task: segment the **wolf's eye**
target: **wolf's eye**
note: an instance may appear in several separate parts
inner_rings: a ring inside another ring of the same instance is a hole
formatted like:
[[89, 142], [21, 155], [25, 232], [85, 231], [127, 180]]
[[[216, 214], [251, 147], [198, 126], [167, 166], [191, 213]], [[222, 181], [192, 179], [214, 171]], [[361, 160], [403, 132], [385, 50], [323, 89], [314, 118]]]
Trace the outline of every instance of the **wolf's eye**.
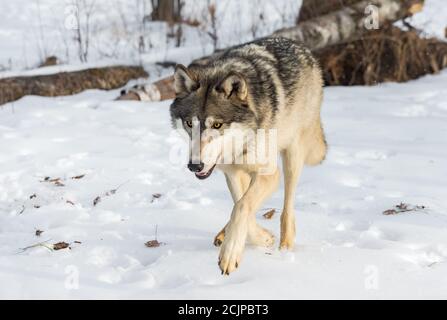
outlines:
[[192, 128], [193, 124], [192, 125], [192, 121], [185, 121], [186, 125], [190, 128]]
[[212, 127], [214, 128], [212, 129], [220, 129], [222, 127], [222, 123], [214, 123]]

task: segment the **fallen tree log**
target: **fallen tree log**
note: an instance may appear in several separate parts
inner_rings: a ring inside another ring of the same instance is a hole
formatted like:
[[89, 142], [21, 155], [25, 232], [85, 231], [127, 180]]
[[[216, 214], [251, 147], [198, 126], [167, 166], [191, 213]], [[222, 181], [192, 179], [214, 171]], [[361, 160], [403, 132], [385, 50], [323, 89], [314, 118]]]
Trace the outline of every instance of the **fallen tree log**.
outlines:
[[0, 105], [9, 102], [17, 100], [26, 95], [55, 96], [72, 95], [88, 89], [102, 89], [107, 90], [119, 88], [127, 84], [129, 80], [149, 76], [142, 67], [136, 66], [111, 66], [113, 67], [95, 68], [71, 72], [64, 72], [46, 75], [28, 76], [4, 78], [0, 78]]
[[359, 37], [369, 30], [365, 24], [368, 20], [366, 8], [372, 5], [377, 8], [376, 17], [380, 28], [388, 23], [398, 21], [414, 14], [422, 10], [424, 0], [364, 0], [355, 3], [350, 6], [342, 7], [337, 11], [302, 22], [298, 26], [277, 31], [272, 35], [286, 37], [303, 43], [312, 50], [316, 50], [324, 47], [349, 41]]
[[[424, 0], [351, 0], [352, 6], [332, 6], [340, 10], [321, 16], [307, 20], [294, 27], [280, 30], [274, 33], [272, 36], [280, 36], [292, 39], [301, 42], [313, 51], [315, 51], [325, 47], [347, 42], [360, 37], [370, 31], [365, 26], [365, 19], [366, 17], [365, 8], [370, 5], [375, 5], [378, 10], [379, 26], [385, 25], [405, 18], [414, 14], [422, 10]], [[158, 101], [175, 97], [173, 85], [173, 79], [172, 77], [141, 87], [136, 87], [132, 88], [117, 99], [127, 99], [149, 101]], [[313, 0], [318, 2], [328, 0]], [[149, 94], [145, 91], [148, 90]]]
[[160, 101], [167, 100], [175, 98], [174, 78], [171, 76], [155, 82], [143, 85], [134, 86], [131, 90], [122, 92], [120, 97], [115, 100], [130, 100], [153, 101]]
[[303, 0], [302, 3], [299, 14], [297, 18], [296, 24], [312, 19], [319, 16], [325, 15], [332, 12], [337, 11], [343, 8], [343, 7], [350, 6], [355, 3], [359, 2], [364, 0]]
[[[297, 18], [296, 24], [321, 16], [337, 11], [345, 7], [354, 5], [354, 4], [362, 2], [364, 0], [303, 0], [298, 17]], [[409, 3], [409, 11], [414, 13], [421, 10], [424, 3], [424, 1], [417, 1], [413, 3], [414, 4]]]

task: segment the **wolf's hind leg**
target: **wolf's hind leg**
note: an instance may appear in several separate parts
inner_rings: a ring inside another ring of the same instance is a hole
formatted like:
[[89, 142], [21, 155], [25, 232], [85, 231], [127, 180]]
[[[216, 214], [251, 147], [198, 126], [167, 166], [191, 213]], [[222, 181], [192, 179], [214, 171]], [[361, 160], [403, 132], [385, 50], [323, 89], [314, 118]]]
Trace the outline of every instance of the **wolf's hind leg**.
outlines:
[[295, 214], [294, 207], [295, 191], [304, 163], [304, 154], [299, 141], [295, 140], [289, 147], [282, 152], [283, 167], [284, 175], [284, 204], [283, 211], [281, 215], [281, 226], [280, 249], [293, 249], [295, 241]]
[[327, 150], [327, 144], [325, 138], [324, 132], [320, 120], [318, 123], [314, 125], [314, 127], [306, 132], [306, 143], [309, 147], [309, 149], [305, 160], [305, 164], [311, 166], [320, 164], [324, 160], [326, 156]]
[[266, 247], [272, 247], [275, 242], [275, 238], [273, 234], [268, 230], [260, 226], [256, 223], [256, 219], [254, 214], [250, 219], [249, 225], [248, 236], [248, 242], [253, 245], [255, 246]]

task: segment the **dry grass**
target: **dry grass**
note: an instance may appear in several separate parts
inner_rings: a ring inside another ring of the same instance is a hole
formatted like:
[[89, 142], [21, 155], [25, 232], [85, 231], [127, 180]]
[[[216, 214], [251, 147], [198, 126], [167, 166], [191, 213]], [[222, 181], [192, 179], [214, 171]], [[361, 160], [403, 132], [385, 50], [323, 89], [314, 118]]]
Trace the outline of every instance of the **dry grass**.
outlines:
[[326, 85], [372, 85], [382, 82], [405, 82], [429, 74], [437, 73], [447, 66], [447, 43], [434, 39], [421, 38], [416, 30], [404, 31], [399, 28], [391, 26], [381, 30], [368, 32], [363, 38], [349, 43], [328, 47], [314, 52], [320, 61], [323, 68]]

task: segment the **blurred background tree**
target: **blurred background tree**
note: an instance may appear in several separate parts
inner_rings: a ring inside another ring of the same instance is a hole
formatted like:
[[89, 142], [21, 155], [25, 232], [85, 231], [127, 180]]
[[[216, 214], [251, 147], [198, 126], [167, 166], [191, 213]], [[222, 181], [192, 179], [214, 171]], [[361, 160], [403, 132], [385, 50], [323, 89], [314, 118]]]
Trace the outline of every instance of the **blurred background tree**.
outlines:
[[181, 16], [182, 2], [181, 0], [151, 0], [152, 7], [151, 20], [154, 21], [164, 21], [170, 24], [178, 23], [182, 20]]

